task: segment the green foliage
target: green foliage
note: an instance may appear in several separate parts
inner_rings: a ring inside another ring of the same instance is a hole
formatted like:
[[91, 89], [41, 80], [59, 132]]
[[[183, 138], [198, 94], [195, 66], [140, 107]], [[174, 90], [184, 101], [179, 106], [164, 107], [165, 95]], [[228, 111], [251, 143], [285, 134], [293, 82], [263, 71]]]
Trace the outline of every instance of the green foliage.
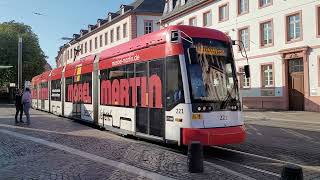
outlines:
[[13, 68], [7, 69], [0, 69], [0, 87], [1, 87], [11, 82], [17, 83], [17, 79], [18, 75], [17, 72], [18, 50], [18, 39], [20, 35], [23, 39], [23, 49], [22, 53], [23, 75], [23, 82], [26, 80], [30, 80], [36, 75], [41, 74], [44, 70], [44, 66], [46, 63], [46, 57], [44, 53], [40, 47], [38, 38], [36, 34], [32, 32], [31, 27], [22, 23], [20, 23], [13, 21], [8, 22], [0, 23], [0, 66], [8, 65], [13, 66]]

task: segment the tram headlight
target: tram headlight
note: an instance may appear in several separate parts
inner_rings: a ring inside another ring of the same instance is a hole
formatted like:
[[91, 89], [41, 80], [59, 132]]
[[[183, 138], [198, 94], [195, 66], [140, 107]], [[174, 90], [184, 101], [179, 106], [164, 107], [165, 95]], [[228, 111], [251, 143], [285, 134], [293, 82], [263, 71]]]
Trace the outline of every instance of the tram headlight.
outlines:
[[203, 110], [202, 109], [200, 106], [196, 109], [199, 111]]
[[237, 110], [237, 106], [236, 105], [232, 105], [231, 107], [230, 105], [230, 109], [236, 111]]

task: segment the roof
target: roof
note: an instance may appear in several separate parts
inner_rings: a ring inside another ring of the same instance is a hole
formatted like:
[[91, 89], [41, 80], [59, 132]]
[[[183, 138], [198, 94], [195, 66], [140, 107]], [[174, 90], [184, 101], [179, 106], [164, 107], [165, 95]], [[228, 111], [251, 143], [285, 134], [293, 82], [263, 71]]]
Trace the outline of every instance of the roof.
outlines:
[[208, 3], [213, 1], [211, 0], [187, 0], [185, 4], [181, 6], [181, 5], [177, 3], [173, 10], [172, 11], [167, 13], [165, 12], [163, 12], [163, 15], [161, 19], [164, 20], [171, 17], [176, 15], [188, 9], [196, 6], [203, 3]]
[[[121, 14], [121, 9], [120, 9], [116, 12], [111, 12], [107, 13], [112, 15], [112, 20], [110, 21], [108, 21], [108, 16], [104, 17], [99, 19], [104, 21], [101, 21], [104, 23], [99, 27], [96, 26], [98, 25], [92, 25], [91, 30], [91, 32], [85, 33], [85, 36], [88, 36], [93, 33], [90, 33], [97, 29], [102, 29], [106, 26], [107, 26], [111, 23], [113, 23], [118, 20], [119, 17], [125, 16], [129, 13], [157, 13], [162, 14], [164, 9], [165, 1], [166, 0], [137, 0], [132, 3], [128, 5], [120, 5], [126, 7], [131, 7], [129, 8], [125, 8], [129, 10], [127, 11], [123, 14]], [[69, 42], [73, 43], [76, 43], [75, 39], [73, 39]], [[89, 28], [90, 24], [88, 27]]]
[[165, 0], [138, 0], [130, 5], [134, 7], [133, 12], [144, 12], [159, 13], [163, 13], [165, 2]]

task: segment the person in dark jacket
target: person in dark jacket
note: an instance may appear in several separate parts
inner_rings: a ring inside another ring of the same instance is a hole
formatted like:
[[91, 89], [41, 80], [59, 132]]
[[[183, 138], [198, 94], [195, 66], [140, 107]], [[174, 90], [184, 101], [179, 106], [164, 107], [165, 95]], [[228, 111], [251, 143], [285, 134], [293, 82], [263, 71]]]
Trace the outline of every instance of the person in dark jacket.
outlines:
[[15, 104], [16, 110], [15, 119], [15, 123], [18, 123], [18, 115], [20, 112], [20, 122], [23, 123], [22, 118], [23, 114], [23, 110], [22, 97], [23, 94], [21, 89], [18, 89], [18, 90], [15, 97]]

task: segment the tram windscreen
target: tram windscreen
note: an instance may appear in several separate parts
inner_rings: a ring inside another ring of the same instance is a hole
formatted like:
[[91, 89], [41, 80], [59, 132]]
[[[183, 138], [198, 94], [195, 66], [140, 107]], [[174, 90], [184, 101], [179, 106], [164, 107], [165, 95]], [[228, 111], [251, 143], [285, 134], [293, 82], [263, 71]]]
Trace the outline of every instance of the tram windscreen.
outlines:
[[222, 103], [226, 101], [234, 100], [238, 101], [239, 100], [237, 88], [237, 82], [234, 62], [231, 50], [231, 47], [227, 43], [215, 40], [201, 39], [193, 39], [193, 44], [187, 45], [186, 50], [186, 58], [188, 62], [188, 71], [190, 86], [191, 94], [191, 98], [193, 102], [218, 102]]

